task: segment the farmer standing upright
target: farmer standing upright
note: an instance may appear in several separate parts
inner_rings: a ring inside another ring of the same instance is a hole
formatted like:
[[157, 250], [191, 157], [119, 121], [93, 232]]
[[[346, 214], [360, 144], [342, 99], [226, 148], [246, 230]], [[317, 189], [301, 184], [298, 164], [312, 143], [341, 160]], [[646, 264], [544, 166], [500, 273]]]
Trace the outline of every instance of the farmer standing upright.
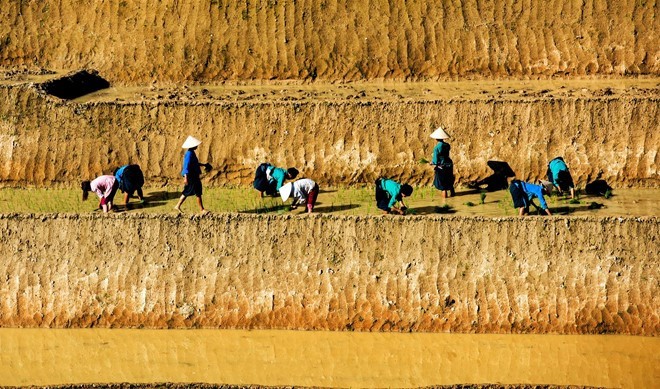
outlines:
[[451, 146], [444, 140], [449, 138], [449, 136], [442, 127], [439, 127], [429, 136], [438, 141], [434, 149], [431, 163], [434, 167], [435, 174], [434, 179], [434, 185], [438, 190], [442, 191], [443, 198], [449, 197], [455, 194], [454, 185], [455, 178], [453, 171], [453, 162], [449, 155]]
[[184, 156], [183, 163], [183, 167], [181, 173], [184, 178], [184, 188], [181, 196], [177, 204], [174, 208], [176, 211], [181, 212], [181, 206], [188, 196], [196, 196], [201, 213], [206, 213], [202, 199], [201, 166], [205, 166], [206, 170], [210, 170], [210, 166], [208, 163], [200, 164], [195, 152], [201, 141], [189, 135], [185, 142], [183, 144], [181, 148], [188, 149]]

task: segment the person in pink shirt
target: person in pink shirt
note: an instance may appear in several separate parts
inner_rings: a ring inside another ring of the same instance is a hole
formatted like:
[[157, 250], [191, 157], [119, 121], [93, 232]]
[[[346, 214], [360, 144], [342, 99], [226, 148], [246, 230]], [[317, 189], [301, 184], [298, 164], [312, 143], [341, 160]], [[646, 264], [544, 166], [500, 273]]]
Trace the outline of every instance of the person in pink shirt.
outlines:
[[92, 181], [82, 181], [81, 186], [83, 193], [82, 197], [83, 201], [87, 200], [89, 192], [95, 192], [100, 199], [100, 208], [102, 208], [104, 213], [109, 212], [112, 208], [114, 197], [117, 191], [119, 184], [114, 176], [110, 175], [104, 175], [98, 177]]

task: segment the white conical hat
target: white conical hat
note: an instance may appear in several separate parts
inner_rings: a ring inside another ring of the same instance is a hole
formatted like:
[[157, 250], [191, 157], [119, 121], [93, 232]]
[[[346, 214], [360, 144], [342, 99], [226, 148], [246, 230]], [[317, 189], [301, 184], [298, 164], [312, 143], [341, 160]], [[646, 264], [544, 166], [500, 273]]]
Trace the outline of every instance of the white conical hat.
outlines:
[[188, 137], [185, 141], [182, 146], [182, 148], [190, 148], [198, 146], [201, 142], [200, 140], [192, 136], [188, 136]]
[[293, 186], [291, 182], [290, 182], [282, 186], [281, 187], [279, 192], [283, 202], [286, 202], [290, 196], [293, 190]]
[[450, 137], [449, 136], [444, 130], [442, 127], [438, 127], [430, 136], [431, 138], [436, 139], [447, 139]]

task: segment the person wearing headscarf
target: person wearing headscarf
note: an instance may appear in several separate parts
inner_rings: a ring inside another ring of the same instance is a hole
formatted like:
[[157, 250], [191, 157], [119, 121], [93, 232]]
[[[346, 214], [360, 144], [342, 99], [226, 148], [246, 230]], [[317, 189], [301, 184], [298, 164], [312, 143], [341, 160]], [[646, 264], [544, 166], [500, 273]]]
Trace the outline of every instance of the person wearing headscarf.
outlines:
[[139, 166], [140, 165], [125, 165], [116, 169], [114, 175], [119, 185], [119, 189], [124, 195], [124, 203], [127, 208], [130, 199], [137, 191], [137, 196], [141, 203], [145, 202], [142, 189], [144, 182], [144, 176]]
[[257, 169], [255, 173], [255, 178], [252, 186], [260, 192], [260, 197], [264, 197], [265, 195], [272, 196], [277, 194], [284, 183], [284, 181], [294, 179], [298, 176], [299, 172], [295, 167], [293, 167], [286, 169], [276, 167], [269, 163], [262, 163]]
[[100, 200], [100, 208], [102, 208], [104, 213], [107, 213], [112, 210], [114, 197], [119, 186], [117, 181], [113, 175], [102, 175], [91, 181], [83, 181], [81, 184], [81, 188], [83, 192], [82, 197], [83, 201], [87, 200], [89, 191], [96, 193]]
[[[529, 213], [530, 205], [542, 210], [548, 215], [552, 215], [545, 200], [544, 195], [549, 195], [552, 187], [552, 185], [546, 182], [544, 185], [538, 185], [514, 179], [509, 186], [509, 190], [513, 200], [514, 208], [517, 208], [521, 217]], [[539, 200], [539, 207], [533, 201], [534, 197]]]
[[[405, 215], [407, 208], [403, 200], [404, 197], [408, 197], [412, 194], [413, 189], [410, 185], [397, 183], [393, 180], [385, 178], [380, 178], [375, 181], [375, 194], [377, 207], [386, 213]], [[395, 206], [398, 202], [400, 206]]]
[[287, 201], [290, 196], [292, 199], [291, 209], [295, 209], [300, 205], [305, 205], [308, 213], [312, 213], [319, 193], [319, 185], [312, 180], [304, 178], [291, 182], [285, 184], [281, 187], [279, 192], [283, 202]]
[[562, 157], [557, 157], [552, 160], [549, 163], [547, 171], [547, 177], [549, 182], [558, 189], [560, 193], [569, 192], [572, 199], [575, 198], [575, 192], [573, 179], [567, 166]]
[[174, 208], [177, 212], [181, 212], [181, 206], [188, 196], [196, 196], [198, 205], [201, 213], [207, 213], [203, 205], [202, 195], [201, 170], [201, 166], [205, 166], [206, 170], [210, 170], [210, 164], [206, 163], [200, 163], [195, 152], [201, 141], [189, 135], [188, 137], [181, 147], [187, 150], [184, 156], [181, 174], [184, 178], [184, 188], [181, 196], [178, 202]]
[[438, 190], [442, 191], [443, 199], [454, 195], [455, 191], [454, 187], [455, 177], [453, 171], [453, 162], [450, 157], [450, 144], [445, 141], [449, 136], [442, 127], [439, 127], [429, 136], [438, 141], [434, 149], [431, 163], [434, 167], [435, 176], [434, 177], [434, 185]]

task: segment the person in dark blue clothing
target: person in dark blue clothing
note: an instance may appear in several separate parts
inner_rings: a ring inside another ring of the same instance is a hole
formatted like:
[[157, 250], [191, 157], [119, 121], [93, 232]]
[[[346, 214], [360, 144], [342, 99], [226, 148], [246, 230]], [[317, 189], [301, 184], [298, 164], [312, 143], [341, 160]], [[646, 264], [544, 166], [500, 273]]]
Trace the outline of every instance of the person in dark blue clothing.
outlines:
[[181, 212], [180, 208], [186, 198], [193, 195], [197, 197], [197, 202], [200, 208], [202, 214], [207, 212], [204, 207], [202, 197], [201, 166], [205, 166], [206, 170], [210, 170], [210, 165], [207, 163], [200, 163], [195, 153], [195, 151], [201, 142], [201, 141], [191, 136], [189, 136], [181, 147], [189, 149], [184, 156], [182, 172], [181, 173], [184, 178], [184, 188], [181, 196], [177, 204], [174, 208], [176, 211]]
[[[539, 209], [543, 210], [548, 215], [552, 215], [543, 196], [551, 194], [547, 187], [517, 180], [514, 179], [511, 183], [509, 189], [513, 200], [514, 208], [518, 208], [520, 217], [521, 216], [528, 214], [530, 205], [532, 205]], [[532, 202], [535, 197], [539, 200], [539, 206], [537, 206]]]
[[125, 165], [120, 167], [115, 170], [114, 175], [119, 184], [119, 189], [124, 195], [124, 204], [128, 209], [128, 204], [131, 197], [137, 192], [137, 196], [141, 203], [145, 202], [142, 189], [144, 182], [144, 177], [143, 173], [138, 165], [132, 164], [134, 165]]

